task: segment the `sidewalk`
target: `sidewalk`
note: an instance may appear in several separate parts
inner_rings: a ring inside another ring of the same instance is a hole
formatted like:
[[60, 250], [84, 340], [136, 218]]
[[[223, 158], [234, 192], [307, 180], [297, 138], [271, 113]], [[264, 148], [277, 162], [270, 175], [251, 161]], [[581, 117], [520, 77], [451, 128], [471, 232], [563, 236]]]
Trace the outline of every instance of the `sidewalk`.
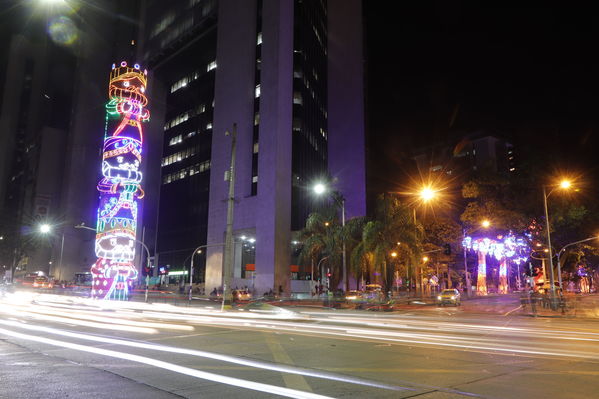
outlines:
[[98, 369], [75, 363], [56, 357], [33, 351], [27, 348], [16, 344], [0, 335], [0, 399], [35, 399], [39, 398], [50, 399], [77, 398], [121, 398], [126, 397], [130, 399], [168, 399], [180, 397], [144, 384]]

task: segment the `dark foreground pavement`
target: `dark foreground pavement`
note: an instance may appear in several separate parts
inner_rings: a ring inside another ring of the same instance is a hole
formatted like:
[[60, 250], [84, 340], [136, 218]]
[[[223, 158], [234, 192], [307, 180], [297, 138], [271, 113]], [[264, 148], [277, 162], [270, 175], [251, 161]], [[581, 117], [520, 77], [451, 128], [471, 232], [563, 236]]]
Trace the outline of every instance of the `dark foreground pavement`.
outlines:
[[[599, 390], [599, 324], [595, 321], [470, 314], [451, 308], [407, 312], [400, 314], [313, 309], [301, 310], [297, 320], [245, 316], [244, 312], [202, 313], [197, 309], [166, 308], [157, 305], [53, 302], [51, 298], [0, 303], [0, 398], [216, 398], [282, 398], [272, 391], [278, 388], [293, 390], [287, 397], [310, 398], [485, 398], [594, 398]], [[269, 388], [261, 391], [254, 386], [257, 382]], [[240, 385], [218, 379], [235, 379]], [[284, 367], [294, 367], [301, 372], [291, 372]]]
[[42, 353], [0, 338], [0, 399], [35, 399], [42, 398], [51, 399], [74, 398], [102, 398], [161, 399], [182, 398], [179, 396], [107, 371], [98, 369], [92, 366], [79, 364], [65, 358]]

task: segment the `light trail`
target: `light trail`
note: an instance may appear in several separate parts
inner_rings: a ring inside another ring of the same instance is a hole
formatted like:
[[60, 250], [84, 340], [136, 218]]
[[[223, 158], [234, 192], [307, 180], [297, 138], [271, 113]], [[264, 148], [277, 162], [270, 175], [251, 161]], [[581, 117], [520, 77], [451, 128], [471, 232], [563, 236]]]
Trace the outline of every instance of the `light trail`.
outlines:
[[4, 321], [0, 320], [0, 324], [29, 330], [48, 333], [73, 338], [123, 346], [188, 355], [212, 359], [234, 364], [280, 372], [336, 381], [390, 390], [401, 391], [413, 391], [415, 389], [376, 382], [363, 379], [340, 375], [321, 371], [317, 371], [296, 367], [284, 365], [279, 365], [209, 352], [154, 344], [103, 337], [71, 332], [47, 327], [24, 324], [13, 321]]
[[0, 334], [20, 339], [42, 343], [46, 344], [99, 355], [131, 361], [163, 369], [192, 377], [247, 389], [269, 393], [291, 398], [306, 399], [331, 399], [330, 397], [269, 384], [260, 383], [252, 381], [210, 373], [142, 356], [82, 345], [72, 343], [48, 338], [25, 334], [0, 328]]
[[[327, 317], [318, 317], [324, 312], [310, 312], [312, 318], [308, 321], [273, 320], [266, 316], [244, 313], [220, 312], [198, 309], [185, 309], [168, 306], [153, 306], [149, 307], [145, 304], [122, 303], [117, 305], [107, 305], [116, 320], [130, 319], [155, 319], [161, 322], [151, 325], [158, 329], [162, 326], [169, 326], [163, 320], [175, 320], [189, 324], [245, 330], [273, 331], [310, 336], [323, 336], [384, 342], [390, 339], [397, 344], [418, 345], [425, 345], [474, 351], [522, 354], [533, 356], [551, 356], [599, 359], [599, 347], [591, 346], [582, 348], [579, 344], [577, 351], [571, 345], [559, 347], [556, 342], [549, 342], [550, 339], [573, 343], [588, 343], [599, 342], [599, 333], [573, 330], [540, 328], [517, 326], [483, 325], [472, 322], [462, 323], [400, 317], [365, 317], [361, 315], [346, 314]], [[92, 314], [95, 310], [91, 309], [83, 314]], [[79, 307], [79, 302], [87, 301], [82, 299], [73, 305]], [[28, 313], [13, 314], [17, 316], [28, 315]], [[40, 313], [44, 311], [39, 309], [34, 311]], [[100, 301], [92, 301], [93, 305]]]

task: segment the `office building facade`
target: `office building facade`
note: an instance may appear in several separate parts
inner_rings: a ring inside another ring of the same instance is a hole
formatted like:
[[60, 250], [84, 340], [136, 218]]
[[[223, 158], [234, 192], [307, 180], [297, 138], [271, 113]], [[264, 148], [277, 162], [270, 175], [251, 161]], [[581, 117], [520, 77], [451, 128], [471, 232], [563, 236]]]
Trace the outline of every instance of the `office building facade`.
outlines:
[[186, 273], [194, 248], [206, 245], [193, 259], [200, 280], [205, 277], [207, 291], [221, 286], [228, 190], [228, 182], [223, 179], [231, 161], [231, 135], [224, 134], [236, 127], [237, 137], [235, 188], [233, 286], [249, 286], [258, 294], [271, 289], [291, 292], [291, 231], [301, 229], [315, 204], [310, 188], [317, 181], [330, 176], [335, 189], [345, 196], [348, 217], [365, 215], [365, 177], [361, 2], [334, 0], [191, 0], [166, 8], [163, 2], [149, 2], [145, 8], [144, 57], [154, 79], [151, 94], [155, 127], [162, 132], [160, 164], [153, 170], [151, 165], [146, 173], [155, 173], [159, 167], [160, 182], [158, 214], [153, 227], [147, 205], [144, 224], [156, 232], [157, 266]]

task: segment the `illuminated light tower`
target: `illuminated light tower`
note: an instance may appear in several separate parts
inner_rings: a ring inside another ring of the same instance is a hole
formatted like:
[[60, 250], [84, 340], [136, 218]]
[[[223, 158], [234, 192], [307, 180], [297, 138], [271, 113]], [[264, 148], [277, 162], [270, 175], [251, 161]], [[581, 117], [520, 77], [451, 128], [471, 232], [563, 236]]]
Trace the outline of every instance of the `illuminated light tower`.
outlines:
[[97, 187], [100, 193], [96, 231], [95, 252], [98, 258], [91, 268], [93, 278], [92, 297], [100, 299], [127, 300], [132, 280], [137, 279], [137, 271], [134, 265], [138, 202], [145, 195], [141, 187], [142, 175], [141, 171], [143, 135], [142, 123], [149, 120], [149, 111], [145, 108], [148, 102], [145, 93], [147, 85], [147, 70], [141, 70], [139, 65], [130, 66], [124, 61], [117, 65], [113, 64], [109, 84], [109, 101], [106, 106], [106, 121], [102, 159], [102, 177]]
[[488, 291], [486, 278], [487, 268], [486, 260], [488, 255], [493, 257], [500, 262], [499, 279], [499, 293], [504, 294], [508, 292], [508, 263], [511, 262], [518, 265], [526, 261], [530, 250], [524, 239], [511, 234], [497, 239], [465, 237], [462, 243], [465, 250], [473, 250], [478, 253], [477, 295], [487, 295]]

